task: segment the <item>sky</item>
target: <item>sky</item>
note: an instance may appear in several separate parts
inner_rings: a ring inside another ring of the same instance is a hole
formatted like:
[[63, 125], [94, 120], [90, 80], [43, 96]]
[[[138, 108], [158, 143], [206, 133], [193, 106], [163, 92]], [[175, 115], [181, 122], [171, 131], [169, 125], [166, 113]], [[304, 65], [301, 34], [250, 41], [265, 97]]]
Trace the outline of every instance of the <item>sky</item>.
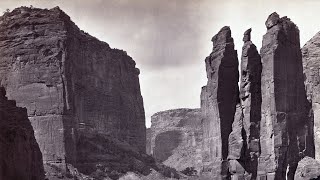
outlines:
[[146, 115], [146, 126], [150, 127], [150, 118], [154, 113], [165, 110], [177, 108], [200, 108], [200, 91], [202, 86], [207, 83], [204, 58], [209, 55], [212, 49], [211, 38], [224, 26], [230, 26], [235, 43], [235, 47], [238, 51], [238, 56], [241, 56], [243, 32], [252, 27], [252, 41], [260, 50], [262, 42], [262, 38], [266, 31], [265, 22], [269, 14], [276, 12], [281, 16], [288, 16], [300, 29], [301, 47], [320, 30], [320, 23], [316, 20], [320, 15], [320, 1], [314, 0], [0, 0], [0, 14], [7, 9], [11, 10], [20, 6], [31, 6], [45, 8], [51, 8], [58, 6], [69, 15], [74, 22], [83, 30], [103, 41], [107, 42], [112, 48], [123, 49], [135, 60], [140, 71], [140, 83]]

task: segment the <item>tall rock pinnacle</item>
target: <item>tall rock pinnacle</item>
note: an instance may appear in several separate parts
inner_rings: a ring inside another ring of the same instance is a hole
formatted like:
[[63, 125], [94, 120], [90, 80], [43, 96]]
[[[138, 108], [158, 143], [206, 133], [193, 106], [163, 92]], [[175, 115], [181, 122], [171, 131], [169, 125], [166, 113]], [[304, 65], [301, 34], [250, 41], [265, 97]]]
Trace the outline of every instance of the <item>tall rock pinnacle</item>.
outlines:
[[259, 132], [261, 116], [261, 74], [262, 68], [261, 59], [255, 45], [251, 41], [251, 29], [248, 29], [244, 34], [243, 40], [244, 44], [242, 48], [241, 65], [240, 97], [241, 103], [237, 107], [237, 111], [233, 125], [232, 132], [229, 137], [229, 153], [230, 171], [232, 176], [245, 176], [242, 171], [233, 173], [232, 169], [235, 163], [238, 167], [242, 167], [251, 177], [251, 179], [256, 179], [257, 175], [257, 167], [260, 150], [259, 140], [260, 132]]
[[234, 48], [233, 38], [231, 36], [231, 31], [229, 27], [224, 27], [212, 38], [213, 46], [212, 54], [205, 59], [207, 76], [208, 80], [207, 85], [202, 88], [201, 97], [201, 109], [204, 115], [203, 130], [204, 131], [203, 138], [203, 153], [204, 173], [214, 173], [214, 178], [218, 179], [227, 175], [227, 171], [228, 165], [227, 161], [228, 153], [228, 139], [232, 129], [232, 125], [236, 109], [236, 105], [239, 101], [238, 78], [239, 78], [238, 71], [238, 63], [237, 52]]
[[269, 179], [292, 179], [299, 160], [304, 156], [312, 152], [311, 143], [307, 143], [312, 136], [309, 128], [309, 124], [306, 115], [306, 99], [303, 81], [302, 60], [300, 48], [299, 33], [297, 26], [286, 17], [280, 18], [277, 13], [273, 13], [268, 18], [266, 22], [267, 32], [263, 37], [262, 47], [260, 51], [263, 69], [262, 68], [261, 88], [262, 92], [261, 119], [260, 136], [261, 154], [259, 158], [258, 172], [258, 176]]

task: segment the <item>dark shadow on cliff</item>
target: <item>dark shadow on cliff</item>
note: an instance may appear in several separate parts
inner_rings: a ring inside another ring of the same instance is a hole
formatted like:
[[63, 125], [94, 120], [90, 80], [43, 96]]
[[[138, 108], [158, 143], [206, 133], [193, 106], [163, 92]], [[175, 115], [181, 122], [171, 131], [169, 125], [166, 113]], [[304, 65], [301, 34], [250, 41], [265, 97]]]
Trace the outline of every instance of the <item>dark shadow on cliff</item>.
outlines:
[[180, 131], [169, 131], [158, 134], [155, 139], [154, 157], [155, 157], [161, 162], [162, 162], [166, 160], [172, 155], [174, 150], [178, 147], [182, 140], [181, 137], [182, 136]]
[[138, 150], [127, 143], [116, 139], [110, 136], [94, 132], [90, 132], [86, 131], [86, 132], [80, 134], [76, 145], [77, 149], [77, 163], [75, 167], [81, 172], [85, 174], [89, 175], [98, 179], [102, 179], [107, 176], [113, 179], [117, 179], [128, 172], [133, 172], [145, 176], [149, 175], [152, 171], [151, 170], [153, 169], [161, 174], [166, 177], [173, 177], [179, 179], [180, 175], [175, 169], [168, 167], [158, 162], [152, 157], [144, 153], [139, 152]]

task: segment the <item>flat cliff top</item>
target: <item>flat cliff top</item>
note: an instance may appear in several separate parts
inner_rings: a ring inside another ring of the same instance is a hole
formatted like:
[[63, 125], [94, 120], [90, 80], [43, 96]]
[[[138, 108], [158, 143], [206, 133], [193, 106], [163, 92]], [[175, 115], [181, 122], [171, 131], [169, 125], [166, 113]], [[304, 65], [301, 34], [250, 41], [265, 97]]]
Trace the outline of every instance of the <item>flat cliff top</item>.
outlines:
[[20, 35], [23, 36], [32, 36], [32, 35], [36, 38], [46, 32], [36, 32], [34, 28], [36, 26], [42, 26], [44, 27], [48, 25], [60, 26], [61, 28], [58, 30], [65, 31], [66, 36], [75, 35], [82, 41], [93, 41], [100, 46], [104, 46], [108, 50], [112, 50], [120, 56], [127, 56], [130, 62], [133, 61], [134, 65], [135, 63], [132, 58], [128, 55], [126, 51], [119, 49], [114, 48], [110, 48], [109, 44], [100, 40], [84, 31], [79, 28], [64, 11], [59, 8], [58, 6], [50, 9], [45, 9], [30, 7], [21, 6], [10, 11], [5, 12], [0, 18], [0, 40], [9, 40]]
[[182, 116], [177, 113], [183, 113], [196, 112], [200, 112], [200, 108], [194, 108], [196, 109], [188, 108], [180, 108], [176, 109], [172, 109], [158, 112], [152, 115], [152, 117], [159, 116], [159, 115], [172, 114], [174, 116]]

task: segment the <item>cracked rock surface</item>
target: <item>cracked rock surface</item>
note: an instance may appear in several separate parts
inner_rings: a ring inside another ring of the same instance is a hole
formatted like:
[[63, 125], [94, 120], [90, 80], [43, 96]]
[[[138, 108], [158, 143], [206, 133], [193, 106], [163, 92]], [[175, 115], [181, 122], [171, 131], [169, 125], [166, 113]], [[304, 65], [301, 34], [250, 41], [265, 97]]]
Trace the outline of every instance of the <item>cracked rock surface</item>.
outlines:
[[299, 32], [298, 28], [289, 18], [285, 17], [280, 18], [276, 13], [271, 14], [266, 22], [267, 32], [263, 37], [262, 47], [260, 52], [262, 64], [261, 92], [262, 96], [261, 113], [260, 139], [261, 153], [259, 158], [258, 171], [258, 176], [269, 179], [293, 179], [299, 160], [305, 156], [312, 153], [312, 132], [307, 118], [306, 97], [303, 81], [303, 77], [302, 58], [300, 48]]
[[223, 177], [228, 175], [228, 163], [227, 161], [229, 145], [228, 139], [232, 129], [232, 125], [236, 108], [236, 104], [239, 103], [239, 94], [238, 83], [239, 77], [237, 52], [234, 48], [234, 42], [231, 36], [231, 31], [229, 27], [225, 26], [212, 38], [213, 46], [212, 52], [205, 60], [207, 76], [208, 80], [207, 85], [202, 88], [201, 97], [201, 110], [204, 116], [203, 125], [203, 147], [202, 151], [203, 169], [203, 173], [214, 178], [220, 178], [220, 173]]

